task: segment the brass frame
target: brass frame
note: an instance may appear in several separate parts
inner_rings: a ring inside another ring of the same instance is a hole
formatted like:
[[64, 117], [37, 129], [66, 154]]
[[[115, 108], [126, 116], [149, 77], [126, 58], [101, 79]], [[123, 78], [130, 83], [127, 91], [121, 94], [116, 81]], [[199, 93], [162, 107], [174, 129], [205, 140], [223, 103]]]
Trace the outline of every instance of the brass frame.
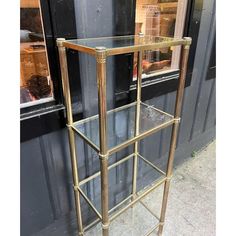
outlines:
[[[103, 236], [108, 236], [110, 222], [136, 203], [140, 202], [152, 215], [156, 217], [159, 223], [144, 235], [149, 235], [158, 228], [158, 236], [162, 235], [168, 196], [173, 169], [174, 156], [176, 145], [176, 140], [179, 126], [181, 109], [184, 91], [184, 87], [187, 68], [188, 55], [191, 42], [191, 38], [173, 39], [163, 37], [166, 41], [156, 43], [135, 45], [128, 47], [111, 48], [99, 47], [93, 48], [76, 44], [69, 40], [67, 41], [63, 38], [58, 38], [57, 43], [59, 54], [60, 63], [63, 88], [63, 92], [65, 100], [70, 149], [72, 170], [74, 186], [75, 202], [79, 235], [84, 235], [84, 231], [92, 227], [101, 220], [102, 226]], [[158, 126], [144, 132], [140, 134], [139, 129], [140, 106], [143, 105], [149, 106], [141, 102], [142, 72], [142, 55], [145, 50], [151, 50], [178, 45], [182, 45], [181, 55], [179, 83], [176, 98], [175, 111], [174, 116], [152, 107], [156, 110], [170, 117], [170, 120]], [[66, 53], [66, 48], [68, 48], [92, 55], [96, 58], [97, 76], [99, 115], [91, 117], [74, 123], [73, 119], [67, 64]], [[106, 97], [106, 58], [113, 55], [129, 53], [138, 52], [138, 67], [137, 90], [137, 97], [136, 102], [112, 110], [107, 112]], [[170, 125], [173, 125], [169, 155], [166, 173], [138, 153], [138, 141]], [[124, 109], [130, 106], [136, 106], [135, 125], [135, 133], [134, 137], [108, 150], [107, 139], [107, 114]], [[109, 210], [108, 205], [109, 194], [108, 189], [108, 174], [109, 170], [130, 159], [133, 158], [133, 167], [132, 194], [114, 207]], [[79, 178], [74, 134], [76, 133], [99, 154], [100, 164], [100, 171], [80, 181]], [[163, 177], [141, 192], [137, 192], [137, 169], [138, 158], [140, 158], [163, 176]], [[80, 186], [100, 176], [101, 180], [101, 215], [100, 213], [82, 190]], [[160, 218], [142, 202], [142, 199], [161, 184], [164, 184], [164, 189], [161, 213]], [[82, 133], [76, 127], [76, 125], [97, 118], [99, 119], [99, 138], [100, 146], [98, 147]], [[83, 226], [80, 202], [80, 195], [83, 197], [99, 218], [85, 227]], [[108, 163], [108, 156], [130, 145], [134, 143], [134, 153], [109, 166]], [[118, 206], [126, 205], [117, 211]], [[130, 36], [121, 36], [116, 38], [124, 38]], [[139, 35], [141, 43], [143, 35]]]

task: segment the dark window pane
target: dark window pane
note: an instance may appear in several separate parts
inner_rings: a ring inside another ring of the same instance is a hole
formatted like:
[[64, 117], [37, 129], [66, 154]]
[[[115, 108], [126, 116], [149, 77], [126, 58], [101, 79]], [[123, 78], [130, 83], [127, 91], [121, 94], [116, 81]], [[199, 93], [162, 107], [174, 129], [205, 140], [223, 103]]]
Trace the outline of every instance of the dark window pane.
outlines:
[[21, 68], [20, 85], [20, 99], [21, 107], [29, 106], [53, 100], [53, 92], [51, 79], [48, 64], [47, 54], [44, 35], [40, 7], [38, 0], [31, 1], [25, 0], [21, 0], [20, 17], [20, 64]]

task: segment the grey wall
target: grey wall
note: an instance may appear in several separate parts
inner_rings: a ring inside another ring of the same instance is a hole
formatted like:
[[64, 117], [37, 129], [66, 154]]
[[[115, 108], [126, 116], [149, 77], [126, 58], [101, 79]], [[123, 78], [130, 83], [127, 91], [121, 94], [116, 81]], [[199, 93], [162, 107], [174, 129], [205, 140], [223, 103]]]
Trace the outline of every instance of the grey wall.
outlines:
[[[67, 134], [66, 130], [62, 130], [30, 140], [21, 144], [21, 236], [38, 235], [75, 235], [76, 226], [75, 219], [72, 185], [72, 179]], [[191, 153], [203, 147], [215, 137], [215, 126], [216, 122], [215, 105], [215, 79], [206, 80], [206, 74], [207, 72], [211, 46], [214, 38], [215, 28], [215, 4], [213, 0], [211, 1], [204, 1], [201, 24], [196, 53], [191, 86], [187, 87], [185, 92], [181, 124], [178, 140], [176, 153], [175, 164], [176, 165], [191, 157]], [[166, 165], [166, 160], [170, 139], [171, 129], [168, 128], [143, 140], [140, 144], [142, 154], [152, 161], [162, 166]], [[81, 58], [80, 66], [82, 71], [88, 80], [84, 81], [82, 85], [83, 91], [83, 108], [88, 116], [96, 111], [95, 106], [96, 99], [90, 94], [95, 94], [95, 82], [92, 78], [93, 71], [89, 69], [94, 65], [91, 58]], [[77, 138], [79, 158], [79, 165], [80, 177], [82, 178], [98, 169], [98, 156], [79, 139]], [[111, 190], [111, 205], [124, 196], [128, 184], [130, 174], [128, 170], [131, 164], [130, 162], [121, 169], [115, 169], [113, 177], [110, 180], [113, 186]], [[174, 106], [175, 92], [173, 92], [150, 100], [146, 102], [173, 114]], [[82, 16], [82, 10], [80, 15], [85, 25], [78, 25], [77, 31], [84, 36], [93, 36], [93, 32], [89, 31], [91, 24], [88, 24], [90, 16]], [[99, 189], [97, 180], [84, 188], [95, 203], [99, 200], [96, 196]], [[104, 2], [96, 0], [96, 4], [95, 13], [101, 16], [108, 13], [102, 11]], [[87, 221], [93, 214], [84, 203], [83, 205], [85, 212], [84, 216]], [[131, 151], [127, 149], [122, 152], [117, 154], [113, 159], [117, 159]], [[106, 27], [101, 29], [104, 35], [112, 34], [111, 29]], [[112, 89], [110, 91], [108, 100], [111, 108], [113, 101]], [[90, 8], [88, 1], [83, 1], [84, 7]], [[112, 76], [112, 60], [110, 63], [111, 68], [109, 72]], [[112, 80], [108, 86], [111, 89], [113, 87]], [[122, 181], [122, 176], [125, 176], [126, 182]], [[91, 12], [91, 17], [94, 13], [95, 12]], [[111, 4], [106, 7], [112, 7]]]

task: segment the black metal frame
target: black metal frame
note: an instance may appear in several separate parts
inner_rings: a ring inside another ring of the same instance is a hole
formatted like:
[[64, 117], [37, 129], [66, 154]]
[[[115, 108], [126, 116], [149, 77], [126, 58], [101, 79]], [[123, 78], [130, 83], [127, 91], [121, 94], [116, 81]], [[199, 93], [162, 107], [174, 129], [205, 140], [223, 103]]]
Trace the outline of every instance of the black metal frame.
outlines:
[[[46, 45], [48, 56], [49, 68], [53, 84], [54, 92], [54, 101], [52, 101], [24, 108], [21, 108], [20, 112], [21, 114], [21, 121], [20, 125], [21, 129], [21, 142], [37, 137], [42, 135], [65, 127], [64, 113], [63, 111], [65, 108], [63, 104], [62, 86], [61, 81], [58, 55], [55, 38], [60, 37], [72, 38], [76, 37], [76, 31], [74, 23], [76, 21], [73, 19], [74, 13], [74, 8], [73, 1], [71, 0], [59, 2], [50, 0], [40, 0], [41, 6], [44, 29], [45, 35]], [[62, 11], [67, 20], [68, 21], [63, 21], [63, 24], [58, 24], [58, 19], [60, 19]], [[58, 14], [53, 16], [51, 12], [57, 12]], [[69, 53], [69, 57], [72, 59], [74, 55]]]
[[52, 79], [54, 90], [54, 96], [55, 100], [46, 103], [35, 105], [33, 105], [29, 107], [21, 108], [21, 113], [25, 119], [25, 116], [26, 118], [28, 112], [28, 117], [31, 117], [33, 112], [42, 109], [49, 107], [51, 107], [57, 104], [63, 103], [62, 96], [61, 82], [59, 76], [59, 71], [58, 64], [55, 59], [55, 57], [57, 57], [56, 45], [55, 45], [53, 28], [52, 25], [50, 13], [50, 8], [49, 4], [51, 4], [47, 1], [41, 0], [41, 8], [43, 13], [42, 15], [44, 27], [45, 35], [46, 46], [48, 54], [48, 56], [49, 68]]

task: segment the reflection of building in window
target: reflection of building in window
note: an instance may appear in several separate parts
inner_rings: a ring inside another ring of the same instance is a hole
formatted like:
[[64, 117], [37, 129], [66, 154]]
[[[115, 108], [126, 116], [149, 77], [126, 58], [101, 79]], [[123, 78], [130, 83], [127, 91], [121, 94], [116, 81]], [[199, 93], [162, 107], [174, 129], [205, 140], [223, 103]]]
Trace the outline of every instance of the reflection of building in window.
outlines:
[[[21, 29], [20, 40], [21, 44], [20, 48], [20, 52], [21, 78], [20, 77], [21, 93], [27, 94], [21, 91], [28, 91], [28, 83], [34, 75], [41, 76], [46, 78], [50, 78], [48, 66], [47, 54], [46, 50], [44, 37], [43, 32], [42, 22], [40, 10], [39, 5], [39, 0], [34, 0], [30, 1], [26, 0], [21, 0], [20, 17], [20, 25]], [[21, 99], [21, 103], [25, 103], [27, 99]], [[32, 100], [38, 100], [43, 98], [39, 97]]]
[[[146, 35], [158, 36], [171, 37], [182, 37], [187, 1], [188, 0], [137, 0], [136, 5], [135, 34], [142, 32]], [[178, 68], [179, 50], [176, 46], [175, 48], [166, 48], [155, 51], [145, 51], [143, 61], [143, 73], [146, 75]], [[134, 65], [134, 77], [136, 77], [137, 71], [137, 54], [135, 54]]]

